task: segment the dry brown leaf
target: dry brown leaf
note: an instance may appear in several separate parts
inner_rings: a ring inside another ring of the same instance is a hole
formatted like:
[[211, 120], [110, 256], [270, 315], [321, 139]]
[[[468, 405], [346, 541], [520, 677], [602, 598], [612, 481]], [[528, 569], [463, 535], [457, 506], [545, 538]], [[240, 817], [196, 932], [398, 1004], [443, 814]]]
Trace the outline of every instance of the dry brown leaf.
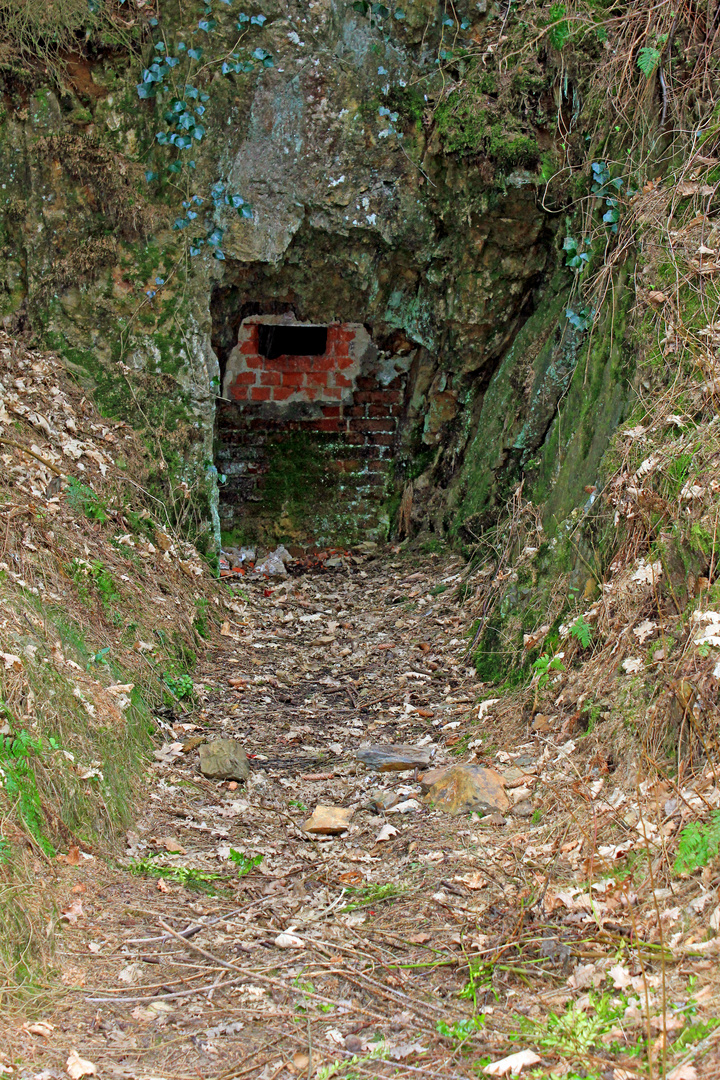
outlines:
[[81, 1077], [97, 1074], [97, 1066], [92, 1062], [80, 1057], [74, 1048], [69, 1055], [66, 1064], [66, 1071], [72, 1080], [80, 1080]]
[[46, 1038], [50, 1038], [53, 1030], [54, 1030], [54, 1025], [46, 1021], [37, 1021], [39, 1022], [27, 1023], [23, 1023], [22, 1029], [28, 1033]]
[[71, 924], [75, 924], [80, 917], [84, 916], [84, 912], [82, 906], [82, 902], [80, 899], [76, 899], [71, 903], [67, 909], [62, 912], [61, 917], [61, 921], [64, 920]]
[[72, 845], [69, 849], [67, 854], [60, 854], [56, 856], [56, 861], [64, 863], [68, 865], [75, 866], [80, 865], [81, 859], [79, 847]]
[[168, 853], [175, 854], [186, 854], [186, 850], [176, 837], [168, 836], [163, 838], [159, 841], [159, 845], [165, 848]]

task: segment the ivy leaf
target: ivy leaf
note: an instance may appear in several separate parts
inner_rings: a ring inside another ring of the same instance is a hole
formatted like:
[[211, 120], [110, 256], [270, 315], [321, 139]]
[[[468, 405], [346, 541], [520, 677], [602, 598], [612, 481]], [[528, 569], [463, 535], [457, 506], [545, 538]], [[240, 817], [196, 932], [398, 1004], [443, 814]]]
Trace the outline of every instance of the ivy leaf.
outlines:
[[188, 49], [188, 56], [197, 61], [201, 59], [203, 51], [201, 47], [196, 47], [194, 48]]
[[219, 248], [214, 251], [214, 257], [219, 260], [223, 260], [224, 262], [225, 258], [224, 253]]
[[179, 59], [176, 57], [172, 57], [168, 56], [165, 58], [165, 62], [169, 68], [173, 68], [179, 64]]
[[158, 173], [150, 169], [145, 172], [145, 179], [147, 183], [151, 182], [158, 179]]
[[201, 19], [198, 24], [198, 28], [208, 33], [212, 32], [217, 26], [217, 21], [214, 19]]
[[188, 226], [190, 222], [185, 218], [176, 218], [173, 224], [173, 229], [178, 230], [182, 230]]
[[205, 134], [207, 130], [201, 125], [196, 125], [193, 130], [193, 135], [196, 140], [201, 141]]
[[137, 89], [138, 97], [142, 99], [148, 99], [156, 97], [156, 89], [154, 85], [150, 84], [137, 84]]
[[178, 161], [173, 161], [168, 167], [168, 171], [172, 173], [180, 173], [182, 169], [182, 163]]
[[260, 14], [251, 17], [250, 22], [255, 25], [262, 26], [267, 20], [267, 16]]
[[240, 210], [240, 215], [244, 218], [248, 219], [252, 219], [252, 211], [251, 207], [246, 203]]

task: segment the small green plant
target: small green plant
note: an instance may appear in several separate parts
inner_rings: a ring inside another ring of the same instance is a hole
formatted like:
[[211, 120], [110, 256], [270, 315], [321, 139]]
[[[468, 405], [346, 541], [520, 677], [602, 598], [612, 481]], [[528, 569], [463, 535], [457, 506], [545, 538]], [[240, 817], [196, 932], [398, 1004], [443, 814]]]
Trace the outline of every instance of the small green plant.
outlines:
[[193, 625], [198, 634], [205, 639], [209, 638], [208, 608], [208, 602], [207, 598], [198, 598], [195, 603], [196, 613]]
[[691, 874], [696, 870], [706, 865], [717, 856], [720, 848], [720, 810], [713, 810], [710, 823], [706, 824], [691, 822], [681, 830], [678, 851], [674, 865], [675, 872]]
[[101, 500], [94, 490], [74, 478], [70, 478], [66, 494], [66, 501], [72, 508], [81, 510], [89, 519], [103, 523], [108, 520], [107, 503]]
[[[605, 1036], [621, 1022], [628, 1000], [605, 994], [590, 994], [591, 1006], [586, 1012], [574, 1002], [570, 1002], [562, 1014], [550, 1013], [544, 1021], [538, 1022], [522, 1018], [517, 1032], [510, 1036], [513, 1041], [530, 1041], [538, 1051], [550, 1051], [567, 1058], [584, 1061]], [[642, 1051], [642, 1040], [637, 1049]]]
[[243, 877], [250, 873], [253, 869], [261, 864], [263, 857], [261, 854], [254, 856], [249, 856], [242, 852], [232, 848], [230, 850], [230, 860], [235, 863], [238, 869], [238, 877]]
[[[21, 730], [16, 734], [12, 734], [0, 736], [0, 785], [9, 799], [15, 803], [19, 814], [29, 833], [46, 854], [54, 855], [54, 848], [43, 832], [43, 819], [41, 803], [34, 772], [30, 763], [32, 757], [41, 755], [45, 749], [45, 745], [40, 737], [34, 738], [25, 730]], [[47, 745], [49, 750], [54, 751], [58, 749], [58, 744], [55, 739], [49, 738]]]
[[498, 995], [493, 985], [493, 979], [496, 965], [491, 961], [468, 961], [468, 980], [458, 996], [464, 999], [473, 1001], [473, 1007], [477, 1012], [477, 997], [480, 992], [486, 993], [490, 991], [497, 1000]]
[[201, 888], [211, 882], [219, 879], [224, 875], [198, 870], [191, 867], [174, 867], [158, 864], [155, 860], [161, 856], [158, 854], [146, 856], [140, 859], [130, 859], [128, 866], [130, 873], [136, 876], [149, 876], [172, 880], [186, 887], [192, 887]]
[[289, 802], [289, 807], [297, 809], [303, 812], [307, 812], [308, 808], [301, 800], [291, 799]]
[[391, 883], [373, 885], [357, 888], [349, 887], [348, 892], [356, 895], [357, 899], [346, 905], [339, 911], [348, 912], [391, 899], [401, 894], [403, 890], [399, 884]]
[[164, 677], [165, 684], [176, 699], [181, 700], [191, 698], [194, 692], [194, 684], [192, 678], [186, 674], [174, 675], [167, 672]]
[[588, 244], [591, 241], [587, 238], [583, 241], [579, 241], [569, 236], [564, 239], [563, 249], [566, 253], [566, 260], [565, 265], [581, 273], [588, 265], [590, 258], [589, 254], [580, 250], [582, 243]]
[[657, 48], [647, 46], [641, 48], [638, 53], [637, 60], [638, 69], [648, 78], [652, 76], [660, 64], [661, 57], [661, 53]]
[[443, 1021], [437, 1021], [436, 1028], [437, 1032], [442, 1036], [455, 1042], [460, 1043], [465, 1041], [478, 1031], [482, 1029], [485, 1023], [485, 1016], [481, 1014], [463, 1018], [450, 1025]]
[[591, 642], [592, 631], [589, 623], [588, 623], [581, 614], [575, 621], [570, 628], [570, 633], [579, 643], [583, 649], [588, 648]]
[[557, 656], [552, 656], [547, 653], [543, 653], [532, 665], [537, 683], [538, 689], [543, 689], [549, 681], [551, 672], [555, 670], [564, 670], [564, 666], [561, 659]]
[[571, 35], [570, 26], [567, 20], [562, 17], [566, 15], [566, 8], [565, 4], [559, 3], [555, 3], [550, 6], [549, 13], [552, 24], [548, 31], [548, 37], [553, 47], [560, 51], [566, 45], [569, 40]]

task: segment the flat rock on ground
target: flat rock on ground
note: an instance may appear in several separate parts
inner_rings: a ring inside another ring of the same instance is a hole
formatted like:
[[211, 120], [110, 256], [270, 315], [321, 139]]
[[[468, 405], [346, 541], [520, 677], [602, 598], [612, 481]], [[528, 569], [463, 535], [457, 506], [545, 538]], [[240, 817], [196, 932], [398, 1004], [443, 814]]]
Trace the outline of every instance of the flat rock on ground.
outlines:
[[380, 745], [358, 749], [355, 757], [367, 767], [379, 772], [398, 771], [409, 771], [415, 769], [425, 769], [429, 766], [432, 754], [430, 750], [420, 747], [404, 745]]
[[502, 777], [494, 770], [471, 766], [456, 765], [448, 769], [429, 789], [425, 797], [426, 802], [432, 803], [434, 807], [454, 816], [478, 811], [487, 812], [504, 812], [510, 807], [510, 801], [505, 792]]
[[232, 739], [218, 739], [211, 742], [202, 744], [199, 749], [200, 765], [200, 770], [205, 777], [212, 779], [245, 780], [249, 774], [249, 764], [246, 753], [237, 741]]

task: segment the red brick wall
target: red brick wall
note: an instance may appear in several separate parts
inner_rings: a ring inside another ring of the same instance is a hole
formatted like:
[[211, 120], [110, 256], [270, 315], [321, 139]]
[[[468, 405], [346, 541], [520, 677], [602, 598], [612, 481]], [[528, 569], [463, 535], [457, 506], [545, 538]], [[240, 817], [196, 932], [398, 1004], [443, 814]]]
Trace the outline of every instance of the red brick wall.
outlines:
[[229, 477], [223, 495], [225, 524], [231, 525], [233, 516], [241, 515], [244, 501], [262, 499], [263, 448], [267, 442], [277, 443], [284, 433], [299, 431], [337, 436], [336, 467], [346, 473], [355, 473], [369, 498], [379, 498], [390, 472], [402, 403], [404, 377], [398, 376], [389, 383], [379, 380], [377, 354], [363, 325], [336, 323], [328, 325], [327, 347], [324, 355], [264, 357], [258, 353], [258, 325], [283, 321], [280, 317], [252, 316], [242, 323], [236, 348], [229, 355], [223, 387], [225, 400], [218, 408], [219, 470]]
[[245, 320], [240, 329], [238, 345], [231, 354], [225, 381], [225, 396], [237, 402], [274, 402], [288, 404], [319, 401], [336, 402], [350, 398], [359, 367], [358, 360], [351, 355], [351, 347], [359, 328], [337, 323], [328, 326], [326, 351], [323, 355], [301, 356], [281, 356], [272, 360], [262, 356], [258, 352], [258, 326], [265, 320], [257, 317]]

